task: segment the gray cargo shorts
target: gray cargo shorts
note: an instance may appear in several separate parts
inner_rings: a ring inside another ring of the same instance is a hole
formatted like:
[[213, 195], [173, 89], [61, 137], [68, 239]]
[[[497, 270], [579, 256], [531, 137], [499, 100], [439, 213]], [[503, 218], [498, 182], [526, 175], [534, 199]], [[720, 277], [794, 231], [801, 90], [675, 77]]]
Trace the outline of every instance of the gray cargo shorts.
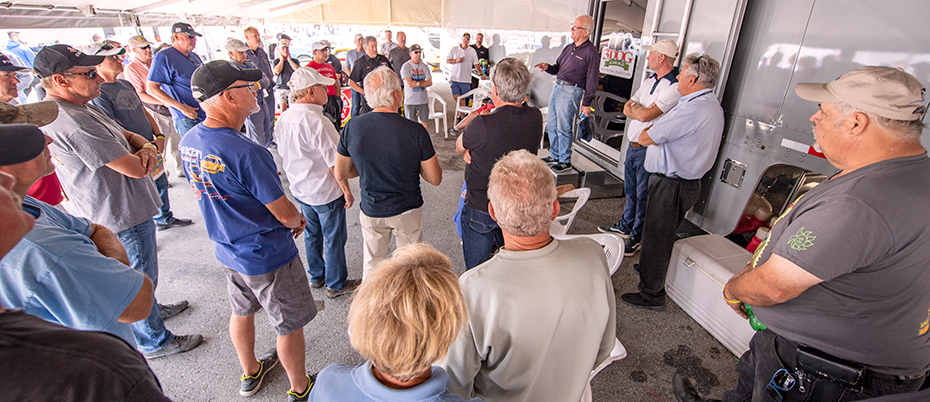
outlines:
[[302, 262], [299, 256], [289, 263], [269, 273], [258, 275], [244, 275], [223, 265], [223, 271], [227, 278], [227, 289], [233, 315], [249, 316], [264, 308], [277, 336], [287, 335], [302, 328], [316, 316], [317, 311]]

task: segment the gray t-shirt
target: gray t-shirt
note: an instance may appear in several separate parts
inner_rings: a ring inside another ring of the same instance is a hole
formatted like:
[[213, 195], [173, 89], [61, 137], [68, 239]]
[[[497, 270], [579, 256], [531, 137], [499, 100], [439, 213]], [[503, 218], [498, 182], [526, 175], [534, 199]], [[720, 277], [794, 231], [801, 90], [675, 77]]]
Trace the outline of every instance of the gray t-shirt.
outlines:
[[100, 87], [100, 96], [90, 101], [114, 121], [127, 130], [140, 135], [150, 141], [154, 141], [154, 133], [142, 107], [141, 101], [133, 86], [126, 80], [118, 79], [113, 83], [102, 83]]
[[[407, 61], [401, 68], [400, 75], [402, 79], [411, 78], [415, 81], [423, 81], [431, 78], [431, 74], [429, 65], [425, 63], [414, 64], [412, 61]], [[428, 103], [428, 95], [427, 88], [415, 88], [408, 85], [404, 85], [404, 93], [405, 97], [404, 102], [405, 105], [419, 105]]]
[[774, 252], [824, 281], [791, 300], [771, 307], [753, 307], [757, 317], [777, 334], [836, 356], [862, 364], [881, 373], [900, 375], [923, 373], [930, 369], [930, 333], [928, 327], [930, 300], [930, 203], [930, 159], [923, 155], [882, 161], [821, 183], [794, 203], [774, 226], [768, 240], [760, 246], [753, 258], [754, 265], [764, 263]]
[[123, 134], [123, 129], [93, 105], [78, 106], [62, 100], [54, 99], [60, 109], [56, 120], [42, 128], [43, 132], [54, 140], [50, 147], [63, 188], [72, 201], [75, 215], [82, 216], [115, 232], [120, 232], [152, 219], [161, 203], [154, 183], [150, 176], [135, 179], [116, 172], [105, 165], [132, 152]]

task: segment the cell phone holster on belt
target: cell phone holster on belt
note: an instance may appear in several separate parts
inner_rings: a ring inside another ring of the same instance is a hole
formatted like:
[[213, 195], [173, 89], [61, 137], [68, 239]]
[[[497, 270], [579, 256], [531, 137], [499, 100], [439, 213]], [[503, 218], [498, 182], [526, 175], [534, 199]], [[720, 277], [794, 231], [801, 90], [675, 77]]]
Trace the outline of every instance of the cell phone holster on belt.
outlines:
[[860, 365], [828, 354], [819, 350], [803, 345], [799, 345], [797, 352], [797, 368], [809, 374], [824, 377], [847, 386], [854, 389], [861, 387], [861, 381], [863, 376], [864, 368]]

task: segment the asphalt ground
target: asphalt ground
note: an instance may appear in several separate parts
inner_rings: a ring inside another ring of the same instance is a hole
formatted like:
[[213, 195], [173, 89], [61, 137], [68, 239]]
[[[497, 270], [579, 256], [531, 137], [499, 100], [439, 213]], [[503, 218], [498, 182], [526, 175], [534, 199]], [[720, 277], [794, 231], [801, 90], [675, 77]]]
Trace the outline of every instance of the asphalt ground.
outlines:
[[[214, 244], [209, 240], [193, 192], [184, 179], [171, 177], [170, 199], [175, 216], [194, 219], [195, 225], [158, 232], [160, 275], [156, 296], [161, 303], [172, 303], [183, 299], [190, 300], [191, 308], [167, 321], [167, 327], [176, 334], [203, 334], [204, 344], [188, 353], [148, 361], [168, 396], [176, 401], [284, 401], [289, 385], [283, 369], [277, 367], [268, 374], [260, 392], [247, 398], [238, 395], [241, 370], [229, 337], [228, 326], [230, 311], [224, 276], [214, 256]], [[701, 395], [717, 397], [736, 383], [735, 356], [669, 299], [667, 310], [659, 312], [629, 308], [619, 300], [619, 294], [635, 291], [638, 278], [631, 268], [639, 259], [639, 253], [626, 259], [612, 278], [617, 298], [617, 336], [627, 349], [627, 357], [608, 366], [592, 382], [594, 401], [674, 401], [670, 380], [676, 371], [695, 379]], [[421, 182], [425, 202], [423, 240], [450, 257], [458, 273], [464, 272], [461, 245], [452, 222], [463, 180], [464, 163], [454, 150], [455, 138], [436, 133], [430, 121], [430, 133], [443, 170], [443, 181], [438, 187]], [[346, 320], [350, 298], [327, 299], [323, 288], [311, 290], [321, 312], [304, 328], [307, 372], [314, 373], [333, 363], [356, 364], [364, 360], [349, 345]], [[597, 226], [616, 222], [622, 212], [625, 199], [590, 199], [577, 216], [569, 233], [597, 233]], [[348, 242], [346, 248], [349, 278], [361, 278], [362, 242], [357, 205], [347, 210]], [[256, 316], [256, 354], [275, 346], [275, 335], [263, 311]], [[441, 74], [434, 74], [434, 90], [452, 103], [448, 85]], [[349, 181], [358, 198], [358, 179]], [[296, 242], [304, 261], [303, 239]], [[281, 175], [285, 190], [287, 186], [286, 176]]]

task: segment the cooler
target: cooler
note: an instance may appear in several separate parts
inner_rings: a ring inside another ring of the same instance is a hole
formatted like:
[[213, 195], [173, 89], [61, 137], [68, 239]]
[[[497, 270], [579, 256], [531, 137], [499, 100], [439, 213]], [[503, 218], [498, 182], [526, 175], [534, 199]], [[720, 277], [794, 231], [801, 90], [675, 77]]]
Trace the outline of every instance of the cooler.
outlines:
[[709, 234], [689, 237], [676, 242], [670, 261], [666, 287], [668, 296], [713, 336], [738, 357], [748, 350], [750, 340], [755, 332], [750, 326], [749, 322], [736, 314], [727, 304], [722, 295], [722, 288], [730, 278], [741, 271], [750, 260], [751, 253], [720, 235]]

